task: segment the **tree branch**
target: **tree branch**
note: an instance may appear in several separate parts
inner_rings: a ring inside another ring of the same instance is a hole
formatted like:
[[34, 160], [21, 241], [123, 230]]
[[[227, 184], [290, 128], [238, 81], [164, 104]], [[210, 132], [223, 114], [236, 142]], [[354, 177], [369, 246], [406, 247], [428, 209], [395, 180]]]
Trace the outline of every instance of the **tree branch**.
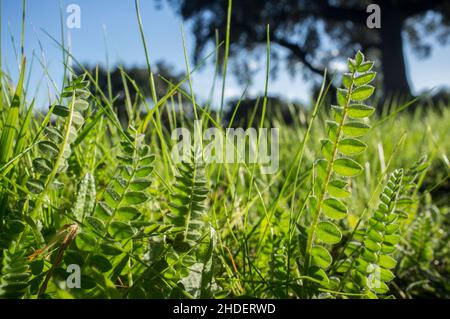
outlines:
[[308, 60], [306, 56], [307, 52], [303, 50], [300, 46], [294, 43], [290, 42], [285, 39], [277, 37], [273, 35], [271, 35], [271, 41], [276, 44], [289, 50], [301, 61], [301, 63], [313, 72], [321, 76], [323, 76], [324, 72], [324, 70], [318, 68], [312, 65]]

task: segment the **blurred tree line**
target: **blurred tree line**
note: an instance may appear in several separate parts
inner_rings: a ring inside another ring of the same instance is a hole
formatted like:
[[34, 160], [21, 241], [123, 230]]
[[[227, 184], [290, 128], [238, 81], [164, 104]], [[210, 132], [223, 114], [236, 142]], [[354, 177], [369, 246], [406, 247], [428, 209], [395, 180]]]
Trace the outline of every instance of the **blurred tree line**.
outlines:
[[[332, 69], [336, 62], [343, 62], [347, 56], [352, 56], [356, 50], [360, 49], [378, 63], [377, 69], [381, 75], [381, 82], [377, 84], [383, 101], [388, 97], [411, 98], [411, 92], [404, 55], [404, 48], [407, 43], [419, 58], [428, 58], [434, 45], [447, 45], [450, 41], [450, 0], [385, 0], [379, 3], [381, 22], [381, 28], [368, 28], [367, 21], [372, 12], [367, 12], [367, 7], [373, 2], [364, 0], [250, 0], [240, 1], [234, 0], [232, 4], [230, 50], [234, 72], [241, 81], [250, 82], [254, 72], [249, 64], [251, 60], [265, 54], [266, 26], [270, 23], [270, 39], [272, 44], [271, 71], [274, 76], [284, 62], [293, 76], [301, 74], [316, 86], [321, 82], [325, 68]], [[162, 5], [165, 1], [185, 20], [191, 23], [196, 42], [193, 56], [195, 63], [199, 62], [206, 47], [214, 45], [217, 34], [220, 41], [224, 40], [226, 32], [228, 0], [156, 0], [156, 5]], [[108, 84], [107, 70], [99, 67], [98, 74], [100, 88], [111, 95], [121, 119], [126, 119], [124, 86], [120, 68], [115, 68], [110, 73], [111, 84]], [[178, 74], [164, 62], [157, 62], [153, 71], [157, 96], [164, 96], [169, 87], [162, 77], [176, 84], [183, 79], [183, 74]], [[135, 82], [146, 97], [150, 96], [149, 75], [145, 68], [134, 67], [123, 69]], [[273, 105], [277, 105], [282, 109], [280, 118], [286, 119], [291, 112], [287, 103], [280, 98], [270, 96], [268, 106], [268, 117], [272, 116]], [[237, 119], [248, 118], [260, 99], [248, 99], [243, 100], [236, 115]], [[130, 84], [128, 87], [132, 103], [138, 101], [139, 96]], [[224, 117], [229, 120], [238, 101], [230, 101], [229, 113]], [[442, 97], [448, 98], [448, 92], [440, 91], [432, 102]], [[223, 47], [218, 52], [219, 60], [223, 59]], [[89, 68], [90, 72], [95, 75], [95, 68]]]
[[[98, 88], [92, 83], [91, 92], [96, 92], [100, 90], [109, 98], [117, 112], [119, 118], [122, 123], [127, 123], [128, 117], [126, 110], [126, 91], [127, 89], [132, 106], [142, 104], [142, 98], [147, 99], [151, 96], [150, 83], [150, 75], [147, 68], [135, 66], [131, 67], [118, 66], [109, 71], [102, 66], [86, 66], [83, 66], [97, 81]], [[171, 88], [172, 83], [174, 86], [183, 80], [185, 74], [175, 72], [172, 66], [163, 61], [157, 61], [152, 71], [154, 80], [155, 89], [157, 97], [165, 96]], [[74, 70], [75, 74], [82, 74], [84, 71], [79, 67]], [[148, 103], [151, 108], [153, 103], [149, 98]], [[180, 88], [187, 89], [184, 83]]]
[[[429, 57], [433, 46], [439, 44], [444, 45], [450, 42], [450, 0], [387, 0], [379, 1], [381, 28], [368, 28], [367, 21], [373, 11], [366, 12], [372, 1], [362, 0], [234, 0], [232, 6], [230, 44], [230, 54], [235, 57], [234, 62], [240, 76], [249, 77], [242, 70], [251, 71], [244, 53], [257, 56], [263, 54], [266, 41], [266, 25], [270, 24], [270, 39], [273, 46], [272, 54], [273, 68], [275, 72], [279, 67], [280, 62], [286, 62], [290, 71], [295, 75], [299, 70], [307, 79], [314, 78], [319, 81], [325, 69], [353, 54], [359, 48], [372, 59], [378, 61], [384, 95], [411, 96], [411, 92], [404, 55], [404, 47], [407, 42], [419, 58]], [[228, 0], [166, 0], [184, 20], [191, 22], [196, 41], [194, 58], [198, 60], [207, 46], [215, 43], [216, 29], [221, 40], [225, 40]], [[155, 0], [160, 6], [163, 0]]]

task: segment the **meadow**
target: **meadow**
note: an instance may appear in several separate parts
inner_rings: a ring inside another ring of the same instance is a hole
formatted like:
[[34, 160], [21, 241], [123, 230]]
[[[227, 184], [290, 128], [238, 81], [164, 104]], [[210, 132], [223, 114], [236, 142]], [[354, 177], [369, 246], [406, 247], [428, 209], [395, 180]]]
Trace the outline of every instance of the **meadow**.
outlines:
[[[341, 85], [337, 89], [325, 80], [313, 103], [305, 108], [289, 107], [290, 124], [277, 112], [266, 118], [270, 80], [267, 70], [266, 94], [255, 106], [250, 119], [235, 117], [240, 103], [235, 104], [230, 121], [217, 109], [198, 104], [191, 83], [192, 69], [186, 61], [186, 75], [180, 83], [168, 83], [166, 95], [156, 96], [153, 75], [150, 71], [151, 103], [141, 94], [142, 90], [123, 70], [126, 120], [119, 118], [115, 98], [100, 90], [96, 72], [75, 74], [66, 63], [66, 76], [57, 98], [44, 110], [37, 108], [26, 85], [28, 61], [22, 56], [20, 79], [13, 83], [5, 68], [1, 68], [0, 107], [0, 297], [5, 298], [317, 298], [450, 298], [449, 207], [449, 139], [450, 107], [443, 102], [431, 102], [422, 96], [406, 103], [392, 99], [380, 104], [375, 99], [377, 66], [359, 51], [348, 62], [346, 73], [336, 75]], [[222, 132], [228, 127], [278, 128], [279, 169], [267, 175], [259, 163], [213, 163], [204, 161], [205, 141], [189, 150], [190, 158], [178, 164], [170, 154], [175, 141], [170, 137], [175, 129], [182, 127], [194, 132], [194, 120], [201, 120], [204, 129], [215, 128]], [[76, 64], [76, 59], [61, 46], [62, 53]], [[225, 41], [215, 49], [227, 51], [229, 43]], [[134, 100], [129, 96], [129, 87], [139, 92]], [[336, 96], [334, 106], [327, 97]], [[222, 79], [225, 88], [226, 71]], [[270, 38], [266, 50], [270, 52]]]

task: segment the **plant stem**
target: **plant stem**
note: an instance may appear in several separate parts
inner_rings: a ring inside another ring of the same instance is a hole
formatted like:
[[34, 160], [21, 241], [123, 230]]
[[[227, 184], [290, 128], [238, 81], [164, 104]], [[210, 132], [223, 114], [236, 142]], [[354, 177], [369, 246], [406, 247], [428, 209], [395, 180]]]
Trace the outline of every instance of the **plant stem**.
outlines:
[[332, 157], [327, 166], [327, 171], [326, 176], [317, 206], [314, 212], [314, 216], [312, 224], [309, 232], [306, 246], [305, 263], [305, 274], [308, 274], [311, 261], [311, 252], [314, 240], [315, 232], [320, 218], [321, 212], [322, 204], [325, 198], [326, 190], [332, 174], [333, 170], [333, 165], [336, 159], [338, 149], [338, 145], [341, 135], [343, 126], [345, 122], [347, 115], [349, 103], [350, 103], [354, 77], [356, 72], [352, 72], [351, 84], [348, 90], [344, 107], [343, 106], [342, 116], [337, 129], [332, 153]]

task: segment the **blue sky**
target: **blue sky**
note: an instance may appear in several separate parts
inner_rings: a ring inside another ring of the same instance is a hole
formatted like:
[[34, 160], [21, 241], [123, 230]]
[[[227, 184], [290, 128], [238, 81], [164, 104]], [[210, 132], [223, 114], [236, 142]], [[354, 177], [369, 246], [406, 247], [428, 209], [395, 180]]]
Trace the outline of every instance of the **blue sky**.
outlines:
[[[71, 0], [73, 1], [62, 1], [65, 21], [69, 14], [64, 11], [71, 2], [81, 7], [81, 29], [71, 29], [72, 50], [74, 55], [80, 62], [92, 64], [106, 64], [104, 34], [105, 30], [110, 65], [123, 64], [128, 66], [145, 64], [145, 57], [140, 38], [133, 0]], [[25, 40], [25, 53], [30, 61], [33, 51], [40, 59], [44, 53], [49, 73], [59, 85], [62, 78], [62, 61], [61, 50], [41, 29], [60, 39], [60, 0], [27, 0]], [[163, 0], [162, 10], [157, 10], [153, 0], [141, 1], [141, 11], [145, 34], [149, 47], [151, 61], [164, 60], [175, 67], [176, 71], [184, 71], [184, 61], [181, 32], [182, 21]], [[443, 47], [436, 45], [429, 59], [419, 60], [412, 53], [407, 46], [405, 50], [411, 86], [415, 93], [435, 87], [450, 86], [450, 46]], [[2, 62], [16, 81], [18, 66], [12, 43], [12, 38], [17, 51], [20, 47], [22, 4], [22, 0], [2, 0], [2, 5]], [[270, 81], [269, 93], [286, 97], [292, 100], [308, 101], [310, 85], [302, 79], [300, 74], [292, 78], [282, 68], [277, 78]], [[211, 63], [193, 76], [194, 90], [201, 100], [205, 100], [208, 96], [213, 75], [212, 59]], [[38, 96], [45, 99], [48, 79], [38, 61], [34, 60], [30, 84], [30, 95], [36, 91], [36, 84], [41, 80]], [[250, 95], [255, 95], [264, 91], [264, 60], [253, 63], [262, 70], [257, 73], [253, 84], [249, 91]], [[230, 76], [227, 81], [226, 97], [240, 96], [243, 88]], [[187, 23], [185, 28], [188, 51], [193, 52], [194, 38]], [[40, 40], [43, 50], [39, 49]]]

